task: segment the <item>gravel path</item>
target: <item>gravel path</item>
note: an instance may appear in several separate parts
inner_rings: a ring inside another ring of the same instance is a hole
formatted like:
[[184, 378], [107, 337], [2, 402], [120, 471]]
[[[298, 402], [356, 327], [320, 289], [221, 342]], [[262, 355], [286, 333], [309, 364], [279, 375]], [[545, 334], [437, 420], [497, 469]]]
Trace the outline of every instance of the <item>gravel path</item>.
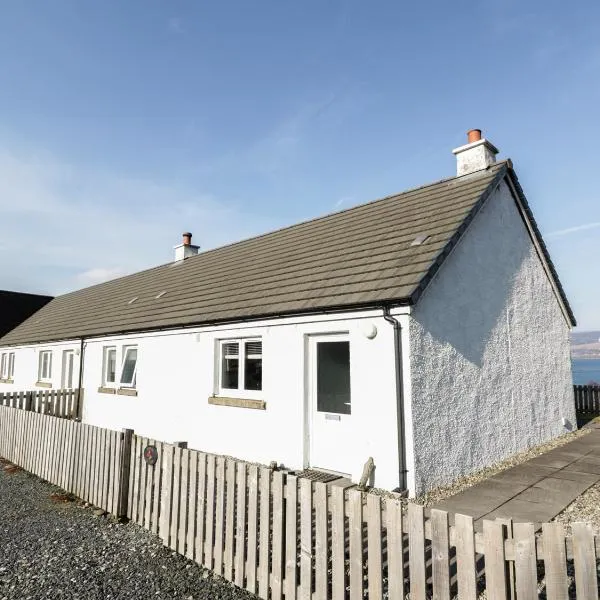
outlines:
[[94, 515], [92, 509], [56, 496], [61, 491], [31, 475], [0, 463], [0, 600], [34, 600], [43, 599], [96, 600], [123, 599], [250, 600], [257, 597], [241, 590], [194, 563], [165, 548], [159, 540], [135, 524], [120, 524], [110, 517]]

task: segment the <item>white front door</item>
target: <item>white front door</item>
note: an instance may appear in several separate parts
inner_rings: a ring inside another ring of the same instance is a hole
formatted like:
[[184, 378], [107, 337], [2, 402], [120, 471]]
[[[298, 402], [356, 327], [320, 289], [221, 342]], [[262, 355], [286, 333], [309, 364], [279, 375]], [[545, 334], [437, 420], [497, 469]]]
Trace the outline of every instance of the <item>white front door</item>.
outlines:
[[341, 334], [309, 336], [308, 361], [308, 405], [307, 466], [350, 475], [353, 469], [353, 424], [350, 377], [350, 344], [348, 335]]
[[70, 350], [63, 351], [62, 374], [61, 389], [73, 389], [74, 358], [74, 352]]

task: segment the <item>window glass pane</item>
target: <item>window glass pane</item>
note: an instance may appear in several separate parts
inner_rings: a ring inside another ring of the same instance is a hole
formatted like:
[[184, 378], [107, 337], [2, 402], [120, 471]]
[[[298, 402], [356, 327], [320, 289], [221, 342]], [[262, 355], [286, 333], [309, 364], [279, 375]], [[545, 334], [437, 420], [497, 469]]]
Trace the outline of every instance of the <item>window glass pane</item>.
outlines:
[[9, 355], [8, 374], [8, 378], [13, 378], [14, 374], [14, 367], [15, 353], [10, 353]]
[[73, 387], [73, 373], [74, 355], [72, 352], [68, 352], [67, 355], [66, 381], [66, 387], [69, 389]]
[[116, 379], [116, 348], [108, 348], [105, 353], [105, 383], [115, 383]]
[[317, 347], [317, 411], [341, 414], [351, 414], [350, 375], [350, 353], [349, 342], [318, 342]]
[[262, 341], [250, 341], [245, 343], [245, 357], [244, 380], [244, 387], [248, 390], [262, 390]]
[[222, 344], [222, 358], [221, 387], [225, 389], [238, 389], [239, 385], [239, 343], [230, 342]]
[[7, 377], [6, 376], [6, 364], [7, 356], [4, 352], [1, 356], [0, 375], [3, 378]]
[[51, 379], [51, 351], [43, 351], [40, 355], [40, 379], [44, 380], [45, 379]]
[[122, 371], [121, 378], [121, 383], [129, 385], [135, 385], [135, 370], [137, 359], [137, 348], [127, 348], [124, 355]]

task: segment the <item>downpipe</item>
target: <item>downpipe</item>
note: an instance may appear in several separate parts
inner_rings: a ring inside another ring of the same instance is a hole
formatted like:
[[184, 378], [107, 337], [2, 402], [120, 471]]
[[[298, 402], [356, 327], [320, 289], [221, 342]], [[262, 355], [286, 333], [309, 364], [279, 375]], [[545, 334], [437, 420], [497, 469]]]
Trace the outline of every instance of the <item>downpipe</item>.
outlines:
[[401, 341], [402, 328], [400, 323], [396, 318], [391, 316], [389, 307], [383, 306], [383, 318], [394, 327], [394, 357], [395, 379], [396, 395], [398, 438], [399, 472], [399, 486], [395, 491], [403, 494], [407, 494], [407, 480], [405, 426], [403, 385], [402, 352], [402, 339]]

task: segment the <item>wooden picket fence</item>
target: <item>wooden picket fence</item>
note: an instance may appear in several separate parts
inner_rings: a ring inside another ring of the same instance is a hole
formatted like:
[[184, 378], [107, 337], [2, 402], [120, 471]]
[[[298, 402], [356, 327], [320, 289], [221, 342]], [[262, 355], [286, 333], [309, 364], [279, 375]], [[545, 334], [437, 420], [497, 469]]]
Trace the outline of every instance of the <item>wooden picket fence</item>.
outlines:
[[[266, 600], [401, 600], [409, 593], [411, 600], [454, 598], [474, 600], [484, 592], [488, 599], [530, 600], [542, 594], [550, 600], [576, 597], [585, 600], [598, 598], [598, 565], [600, 541], [589, 524], [575, 524], [569, 537], [560, 523], [543, 523], [539, 533], [535, 524], [485, 520], [479, 529], [471, 517], [426, 509], [413, 503], [405, 507], [393, 493], [386, 497], [356, 489], [311, 481], [294, 474], [186, 448], [184, 443], [170, 444], [141, 437], [128, 430], [120, 433], [16, 409], [0, 407], [0, 455], [115, 514], [123, 515], [161, 537], [165, 545]], [[144, 457], [144, 449], [155, 447], [158, 460], [152, 466]]]
[[577, 414], [590, 415], [600, 415], [600, 386], [590, 385], [574, 385], [574, 390], [575, 406]]
[[81, 418], [82, 403], [83, 397], [83, 389], [63, 389], [57, 390], [46, 389], [42, 390], [5, 392], [0, 392], [0, 406], [6, 406], [39, 413], [63, 418], [74, 419]]
[[119, 514], [120, 490], [129, 484], [122, 484], [120, 476], [124, 441], [124, 433], [87, 425], [74, 421], [35, 412], [0, 406], [0, 456], [55, 485], [113, 514]]

